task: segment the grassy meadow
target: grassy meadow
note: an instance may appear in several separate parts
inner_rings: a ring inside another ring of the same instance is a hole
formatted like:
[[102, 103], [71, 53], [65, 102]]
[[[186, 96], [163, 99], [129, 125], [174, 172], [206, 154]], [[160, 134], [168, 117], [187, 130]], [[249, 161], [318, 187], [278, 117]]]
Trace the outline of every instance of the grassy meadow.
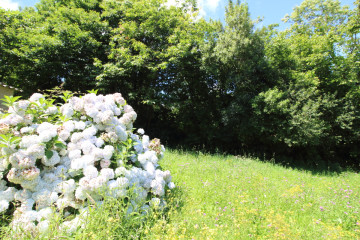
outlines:
[[216, 156], [178, 152], [167, 152], [162, 164], [164, 168], [171, 170], [174, 179], [177, 184], [180, 198], [175, 206], [169, 214], [169, 221], [157, 222], [151, 230], [151, 235], [156, 239], [360, 239], [360, 197], [359, 193], [360, 177], [358, 173], [345, 171], [341, 173], [326, 172], [314, 174], [308, 171], [288, 168], [250, 158], [227, 156]]
[[[162, 168], [171, 170], [173, 180], [177, 186], [176, 190], [168, 194], [168, 205], [165, 213], [154, 211], [146, 217], [134, 214], [132, 218], [127, 217], [125, 204], [110, 199], [96, 211], [92, 211], [84, 227], [72, 235], [62, 232], [58, 228], [59, 219], [54, 218], [50, 233], [42, 236], [37, 236], [38, 239], [360, 239], [360, 195], [359, 191], [360, 177], [356, 172], [346, 171], [338, 173], [330, 172], [314, 173], [300, 169], [287, 168], [268, 162], [263, 162], [252, 158], [204, 154], [174, 151], [168, 151], [161, 163]], [[2, 224], [2, 237], [10, 239], [18, 238], [29, 239], [35, 237], [28, 234], [17, 236], [11, 235], [6, 224]]]

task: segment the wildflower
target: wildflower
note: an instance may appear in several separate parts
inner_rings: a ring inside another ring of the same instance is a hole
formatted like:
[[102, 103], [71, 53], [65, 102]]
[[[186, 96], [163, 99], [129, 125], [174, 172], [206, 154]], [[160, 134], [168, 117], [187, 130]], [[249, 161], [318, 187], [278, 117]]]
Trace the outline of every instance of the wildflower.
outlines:
[[137, 130], [138, 134], [143, 135], [144, 135], [145, 132], [144, 129], [140, 128]]

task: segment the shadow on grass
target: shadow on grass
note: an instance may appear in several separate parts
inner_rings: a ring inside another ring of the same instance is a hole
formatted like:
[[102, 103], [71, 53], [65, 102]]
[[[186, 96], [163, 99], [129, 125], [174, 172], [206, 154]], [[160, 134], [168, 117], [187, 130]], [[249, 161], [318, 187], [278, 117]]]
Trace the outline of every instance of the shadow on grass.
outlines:
[[257, 154], [252, 155], [263, 162], [269, 162], [282, 167], [294, 169], [300, 171], [305, 171], [315, 175], [332, 176], [336, 176], [342, 173], [347, 172], [359, 172], [359, 166], [349, 163], [342, 161], [327, 161], [323, 159], [319, 158], [318, 159], [315, 155], [311, 160], [311, 156], [305, 157], [300, 157], [294, 158], [290, 156], [284, 155], [275, 155], [268, 157], [265, 155], [261, 156]]
[[[358, 163], [348, 162], [343, 159], [339, 159], [323, 160], [327, 157], [321, 157], [317, 154], [312, 155], [299, 153], [277, 154], [272, 153], [272, 154], [257, 151], [243, 151], [237, 154], [232, 154], [225, 152], [221, 152], [218, 148], [210, 152], [205, 149], [199, 150], [196, 148], [191, 149], [182, 147], [175, 149], [171, 149], [181, 154], [186, 154], [194, 156], [194, 158], [198, 158], [204, 155], [216, 156], [220, 156], [224, 158], [230, 157], [241, 158], [247, 158], [259, 160], [259, 161], [269, 163], [286, 168], [295, 169], [299, 171], [305, 171], [310, 173], [314, 175], [318, 175], [335, 176], [345, 172], [360, 172], [360, 164]], [[294, 155], [298, 155], [295, 158]]]

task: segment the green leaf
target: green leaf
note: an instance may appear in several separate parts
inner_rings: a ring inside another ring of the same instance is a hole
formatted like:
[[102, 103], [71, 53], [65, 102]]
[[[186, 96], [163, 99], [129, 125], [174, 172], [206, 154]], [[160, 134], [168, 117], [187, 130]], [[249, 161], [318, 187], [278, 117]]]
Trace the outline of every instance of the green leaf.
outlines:
[[98, 89], [94, 90], [96, 89], [94, 89], [86, 91], [89, 93], [92, 93], [97, 94], [98, 93]]
[[49, 159], [53, 156], [53, 152], [50, 150], [46, 149], [45, 152], [45, 156]]
[[60, 142], [56, 142], [58, 143], [55, 143], [55, 146], [59, 148], [65, 149], [66, 147], [66, 145]]

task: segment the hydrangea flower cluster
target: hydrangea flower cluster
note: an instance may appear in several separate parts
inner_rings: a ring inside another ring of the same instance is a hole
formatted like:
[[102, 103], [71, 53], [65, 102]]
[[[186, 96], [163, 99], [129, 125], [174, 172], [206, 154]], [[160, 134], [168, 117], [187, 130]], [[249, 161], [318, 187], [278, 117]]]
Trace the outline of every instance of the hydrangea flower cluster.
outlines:
[[176, 186], [171, 181], [170, 172], [158, 169], [158, 162], [163, 156], [165, 150], [158, 139], [150, 140], [143, 129], [138, 129], [137, 133], [133, 133], [133, 124], [137, 116], [136, 112], [126, 102], [120, 93], [105, 96], [92, 93], [79, 97], [69, 97], [64, 105], [54, 106], [52, 100], [47, 100], [42, 94], [36, 93], [27, 100], [14, 101], [10, 106], [8, 112], [0, 121], [0, 145], [1, 149], [0, 168], [0, 213], [7, 214], [13, 209], [12, 228], [44, 233], [49, 227], [49, 219], [55, 211], [70, 214], [71, 210], [77, 209], [78, 214], [73, 220], [63, 222], [62, 227], [69, 231], [75, 230], [84, 223], [79, 216], [88, 214], [88, 204], [101, 204], [105, 194], [116, 198], [122, 198], [126, 196], [133, 196], [129, 203], [129, 211], [141, 211], [145, 212], [152, 206], [163, 206], [166, 189], [172, 189]]

